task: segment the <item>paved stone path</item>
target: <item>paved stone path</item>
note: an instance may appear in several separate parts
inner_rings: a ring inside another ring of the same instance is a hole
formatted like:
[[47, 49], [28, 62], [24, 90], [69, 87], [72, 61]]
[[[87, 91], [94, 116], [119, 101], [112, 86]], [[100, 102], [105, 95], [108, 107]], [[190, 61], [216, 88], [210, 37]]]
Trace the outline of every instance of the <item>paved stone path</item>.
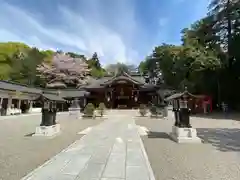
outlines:
[[110, 113], [109, 118], [99, 125], [96, 126], [83, 137], [41, 166], [22, 179], [23, 180], [98, 180], [155, 180], [154, 176], [147, 157], [142, 141], [138, 132], [138, 129], [133, 118], [129, 114], [115, 115]]

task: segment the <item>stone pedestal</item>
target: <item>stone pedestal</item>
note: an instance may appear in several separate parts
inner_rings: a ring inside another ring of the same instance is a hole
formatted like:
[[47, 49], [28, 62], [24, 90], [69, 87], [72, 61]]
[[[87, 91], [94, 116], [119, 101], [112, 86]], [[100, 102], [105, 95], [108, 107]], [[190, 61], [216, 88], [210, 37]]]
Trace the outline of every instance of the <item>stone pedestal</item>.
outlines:
[[202, 143], [202, 141], [197, 135], [196, 129], [192, 128], [181, 128], [174, 126], [172, 128], [172, 133], [171, 131], [170, 136], [175, 142], [180, 143]]
[[52, 136], [58, 134], [60, 131], [60, 124], [54, 124], [56, 125], [48, 126], [42, 126], [36, 127], [36, 130], [34, 136]]

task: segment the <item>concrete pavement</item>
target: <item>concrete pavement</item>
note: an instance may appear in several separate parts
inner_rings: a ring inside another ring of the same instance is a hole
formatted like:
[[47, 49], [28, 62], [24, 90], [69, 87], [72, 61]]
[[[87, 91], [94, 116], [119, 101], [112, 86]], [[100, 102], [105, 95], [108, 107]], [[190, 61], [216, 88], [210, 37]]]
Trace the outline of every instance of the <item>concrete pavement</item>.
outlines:
[[151, 168], [136, 125], [131, 113], [115, 114], [117, 112], [110, 112], [108, 115], [108, 119], [93, 128], [83, 137], [74, 143], [57, 155], [22, 179], [23, 180], [62, 180], [60, 179], [69, 180], [155, 180], [153, 173]]

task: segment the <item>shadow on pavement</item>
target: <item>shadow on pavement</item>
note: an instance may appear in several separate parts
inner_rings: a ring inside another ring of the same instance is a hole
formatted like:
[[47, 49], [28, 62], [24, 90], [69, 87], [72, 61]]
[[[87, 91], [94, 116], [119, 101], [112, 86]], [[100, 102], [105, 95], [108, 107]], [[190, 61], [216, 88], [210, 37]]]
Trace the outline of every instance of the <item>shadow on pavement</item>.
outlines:
[[219, 150], [224, 152], [235, 151], [239, 151], [240, 153], [240, 129], [236, 129], [220, 128], [215, 129], [207, 128], [198, 128], [197, 131], [198, 135], [202, 140], [203, 138], [204, 143], [208, 143], [212, 145], [218, 149]]
[[221, 112], [212, 112], [214, 113], [204, 114], [195, 114], [191, 115], [191, 117], [204, 118], [215, 119], [224, 120], [228, 119], [238, 121], [240, 121], [240, 114], [238, 113], [230, 112], [232, 113], [225, 114]]
[[29, 133], [24, 136], [25, 137], [31, 137], [36, 133], [33, 132], [31, 133]]
[[149, 131], [147, 136], [149, 137], [147, 138], [154, 138], [167, 139], [171, 140], [171, 139], [168, 133], [164, 132], [157, 132]]

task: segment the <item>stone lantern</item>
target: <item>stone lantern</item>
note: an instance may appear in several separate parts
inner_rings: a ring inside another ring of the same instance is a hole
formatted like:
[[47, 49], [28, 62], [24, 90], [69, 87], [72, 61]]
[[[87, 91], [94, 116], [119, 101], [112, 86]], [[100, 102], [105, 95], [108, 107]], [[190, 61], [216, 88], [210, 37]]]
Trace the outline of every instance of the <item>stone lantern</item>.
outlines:
[[191, 124], [190, 123], [190, 113], [191, 109], [188, 106], [188, 102], [189, 98], [195, 97], [186, 90], [182, 93], [177, 93], [167, 98], [166, 97], [166, 101], [172, 101], [175, 120], [174, 126], [172, 127], [172, 131], [170, 134], [173, 140], [179, 143], [199, 143], [203, 142], [201, 140], [197, 135], [196, 129], [192, 128]]
[[40, 126], [36, 127], [35, 136], [52, 136], [60, 132], [60, 124], [56, 124], [57, 104], [55, 103], [60, 102], [64, 102], [65, 100], [60, 97], [56, 94], [52, 93], [43, 93], [37, 100], [41, 102], [42, 104], [42, 118]]

